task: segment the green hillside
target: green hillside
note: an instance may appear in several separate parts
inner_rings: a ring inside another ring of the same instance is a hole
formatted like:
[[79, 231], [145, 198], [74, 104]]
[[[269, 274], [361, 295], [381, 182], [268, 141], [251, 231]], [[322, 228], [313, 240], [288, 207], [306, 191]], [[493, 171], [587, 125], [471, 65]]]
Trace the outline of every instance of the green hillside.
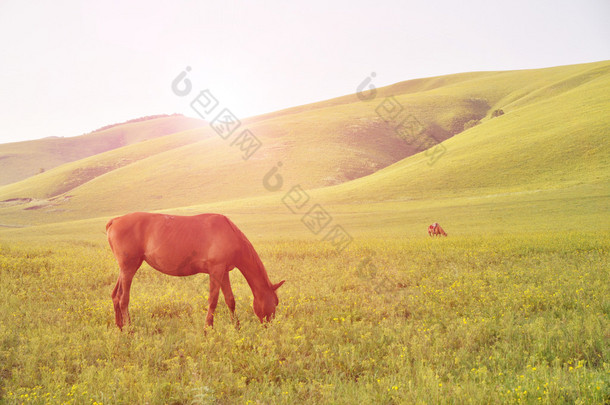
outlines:
[[5, 186], [1, 189], [8, 196], [27, 196], [35, 200], [50, 199], [65, 193], [100, 176], [143, 159], [148, 158], [160, 153], [199, 141], [206, 136], [202, 129], [192, 129], [122, 147], [73, 162], [67, 163], [22, 181]]
[[68, 162], [72, 162], [107, 151], [181, 131], [203, 126], [201, 121], [180, 116], [161, 116], [157, 118], [132, 120], [124, 124], [110, 125], [88, 134], [74, 137], [50, 137], [37, 140], [4, 144], [0, 144], [0, 185], [9, 184], [29, 177]]
[[[282, 197], [297, 184], [355, 230], [370, 228], [371, 220], [387, 230], [404, 231], [404, 223], [423, 227], [427, 221], [450, 219], [462, 225], [480, 219], [480, 225], [494, 223], [496, 228], [549, 226], [553, 215], [571, 229], [584, 220], [588, 227], [604, 221], [604, 208], [609, 193], [610, 153], [606, 138], [610, 124], [607, 112], [610, 101], [610, 61], [534, 70], [468, 73], [408, 81], [379, 89], [376, 99], [365, 102], [352, 95], [243, 120], [246, 127], [261, 140], [262, 147], [246, 161], [238, 147], [217, 136], [209, 126], [117, 149], [75, 162], [0, 189], [0, 225], [27, 225], [108, 216], [136, 210], [180, 209], [184, 212], [215, 211], [233, 213], [263, 232], [269, 220], [293, 233], [295, 217], [282, 203]], [[398, 121], [385, 122], [377, 111], [392, 96], [419, 123], [416, 131], [407, 136], [397, 128]], [[276, 191], [264, 185], [265, 175], [276, 166], [283, 182]], [[267, 213], [258, 228], [251, 212]], [[500, 110], [505, 114], [496, 116], [492, 112]], [[366, 212], [377, 212], [373, 218]]]
[[610, 117], [607, 112], [610, 104], [610, 63], [595, 65], [535, 91], [529, 92], [505, 105], [498, 105], [506, 114], [496, 118], [491, 118], [443, 143], [447, 152], [431, 165], [435, 156], [429, 151], [397, 163], [366, 178], [343, 185], [329, 192], [347, 202], [355, 199], [381, 201], [390, 199], [437, 198], [554, 189], [586, 184], [608, 186], [610, 173], [610, 149], [607, 138], [610, 127]]

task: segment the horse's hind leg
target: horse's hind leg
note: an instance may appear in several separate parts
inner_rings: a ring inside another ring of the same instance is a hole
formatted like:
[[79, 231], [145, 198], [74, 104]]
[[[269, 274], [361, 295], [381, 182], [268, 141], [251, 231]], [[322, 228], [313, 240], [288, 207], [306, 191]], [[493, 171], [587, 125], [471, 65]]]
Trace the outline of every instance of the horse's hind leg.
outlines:
[[115, 322], [118, 327], [122, 330], [123, 322], [123, 318], [121, 312], [119, 303], [120, 301], [121, 289], [120, 284], [121, 286], [120, 274], [118, 279], [114, 289], [113, 288], [112, 297], [115, 314]]
[[235, 322], [236, 328], [239, 328], [240, 324], [238, 319], [235, 313], [235, 307], [236, 305], [230, 282], [229, 273], [227, 270], [224, 275], [221, 285], [221, 289], [225, 299], [225, 301], [230, 311], [231, 320]]
[[115, 313], [115, 321], [120, 330], [127, 323], [131, 323], [128, 307], [130, 298], [130, 290], [132, 281], [135, 274], [142, 263], [142, 260], [127, 263], [120, 261], [119, 262], [120, 271], [117, 283], [112, 293], [112, 297]]
[[132, 281], [135, 274], [138, 268], [135, 268], [135, 270], [127, 270], [125, 271], [121, 270], [120, 283], [121, 281], [120, 287], [121, 295], [119, 301], [120, 312], [121, 312], [124, 323], [131, 324], [131, 320], [128, 308], [130, 297], [130, 290]]

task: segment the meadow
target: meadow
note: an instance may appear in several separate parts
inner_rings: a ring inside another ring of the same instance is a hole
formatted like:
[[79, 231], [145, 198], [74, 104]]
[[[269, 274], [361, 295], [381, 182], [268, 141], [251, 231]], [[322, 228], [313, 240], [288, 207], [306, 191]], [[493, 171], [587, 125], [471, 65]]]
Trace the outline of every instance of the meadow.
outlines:
[[[407, 81], [378, 89], [377, 99], [369, 103], [351, 95], [243, 120], [261, 142], [260, 150], [246, 158], [233, 139], [221, 138], [210, 125], [181, 116], [119, 125], [70, 140], [51, 139], [0, 146], [0, 225], [0, 404], [291, 404], [295, 403], [368, 404], [493, 404], [497, 403], [610, 404], [610, 226], [609, 215], [610, 151], [608, 147], [610, 62], [533, 70], [467, 73]], [[285, 279], [275, 320], [265, 328], [252, 313], [252, 293], [238, 269], [230, 274], [242, 328], [236, 329], [221, 298], [216, 312], [214, 329], [204, 330], [209, 281], [206, 275], [181, 278], [166, 276], [145, 265], [134, 278], [130, 307], [133, 324], [121, 333], [115, 325], [111, 294], [119, 271], [105, 239], [104, 226], [111, 217], [134, 211], [163, 211], [181, 216], [213, 211], [229, 216], [252, 241], [274, 283]], [[382, 117], [379, 107], [394, 99], [426, 129], [421, 133], [442, 143], [425, 150], [396, 130], [402, 117]], [[340, 252], [325, 237], [339, 225], [354, 240]], [[328, 213], [327, 229], [308, 227], [303, 219], [316, 207]], [[448, 238], [430, 239], [424, 230], [436, 220], [449, 232]]]
[[275, 320], [264, 328], [251, 311], [252, 294], [238, 269], [231, 273], [241, 328], [236, 330], [221, 298], [213, 329], [204, 330], [208, 290], [208, 275], [179, 278], [166, 276], [144, 265], [134, 279], [130, 307], [134, 325], [121, 333], [115, 326], [110, 294], [119, 271], [107, 245], [102, 241], [1, 241], [0, 246], [0, 403], [92, 403], [190, 404], [299, 403], [456, 403], [608, 403], [610, 399], [610, 237], [609, 233], [565, 232], [465, 235], [436, 239], [416, 235], [390, 239], [359, 236], [342, 253], [315, 239], [256, 239], [254, 243], [273, 281], [288, 280], [278, 291], [280, 302]]

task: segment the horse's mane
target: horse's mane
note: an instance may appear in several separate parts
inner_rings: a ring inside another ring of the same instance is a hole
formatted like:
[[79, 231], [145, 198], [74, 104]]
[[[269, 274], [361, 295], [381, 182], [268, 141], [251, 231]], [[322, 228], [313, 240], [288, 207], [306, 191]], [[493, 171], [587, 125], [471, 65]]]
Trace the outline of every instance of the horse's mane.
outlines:
[[[242, 253], [248, 256], [247, 261], [255, 265], [260, 275], [266, 282], [269, 287], [273, 287], [265, 267], [256, 251], [251, 243], [245, 235], [230, 219], [225, 216], [226, 220], [235, 233], [241, 239], [243, 248]], [[239, 270], [243, 271], [242, 269]]]

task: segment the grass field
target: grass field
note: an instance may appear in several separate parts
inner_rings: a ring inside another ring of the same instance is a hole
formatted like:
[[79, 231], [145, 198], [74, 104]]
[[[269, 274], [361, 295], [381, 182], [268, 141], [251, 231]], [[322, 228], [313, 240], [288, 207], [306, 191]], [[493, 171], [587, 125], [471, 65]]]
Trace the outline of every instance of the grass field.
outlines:
[[[607, 138], [610, 121], [610, 61], [527, 71], [468, 73], [409, 81], [378, 89], [377, 101], [366, 103], [352, 95], [243, 120], [264, 144], [249, 161], [208, 126], [184, 117], [169, 117], [163, 130], [178, 129], [161, 137], [149, 121], [114, 127], [72, 141], [85, 143], [84, 158], [0, 188], [0, 404], [45, 403], [231, 404], [320, 403], [354, 404], [475, 403], [609, 404], [610, 394], [610, 149]], [[134, 325], [122, 333], [116, 328], [110, 295], [119, 271], [105, 239], [104, 226], [110, 218], [135, 210], [156, 210], [187, 215], [208, 212], [227, 214], [253, 242], [273, 282], [287, 281], [278, 291], [280, 303], [275, 321], [263, 328], [251, 310], [252, 293], [239, 271], [231, 272], [241, 330], [234, 327], [221, 300], [213, 328], [204, 333], [209, 277], [172, 278], [143, 265], [133, 281], [130, 309]], [[440, 144], [419, 153], [375, 111], [387, 97], [394, 97], [425, 126], [425, 134], [439, 136]], [[0, 154], [27, 156], [8, 176], [47, 160], [54, 154], [37, 155], [47, 142], [0, 147]], [[317, 206], [331, 218], [327, 228], [313, 233], [304, 223], [304, 215]], [[340, 226], [352, 240], [342, 251], [327, 238], [327, 230]], [[101, 141], [118, 141], [123, 130], [131, 144], [100, 153], [91, 152]], [[437, 220], [450, 235], [446, 238], [429, 239], [425, 228]], [[295, 190], [303, 203], [292, 205]], [[278, 187], [268, 187], [269, 172]], [[0, 168], [11, 166], [7, 156]], [[470, 120], [477, 124], [461, 131]]]
[[131, 311], [134, 322], [129, 334], [115, 328], [110, 294], [118, 272], [110, 251], [103, 242], [7, 243], [0, 244], [0, 377], [0, 403], [369, 403], [603, 403], [610, 400], [610, 271], [608, 234], [563, 232], [554, 234], [488, 235], [432, 239], [417, 236], [398, 239], [358, 238], [340, 254], [327, 245], [311, 239], [259, 240], [255, 243], [273, 281], [288, 280], [279, 291], [280, 304], [275, 322], [263, 328], [251, 311], [251, 291], [238, 271], [231, 272], [241, 329], [235, 330], [224, 303], [219, 304], [215, 328], [204, 333], [208, 277], [171, 278], [144, 266], [136, 276], [132, 290]]

